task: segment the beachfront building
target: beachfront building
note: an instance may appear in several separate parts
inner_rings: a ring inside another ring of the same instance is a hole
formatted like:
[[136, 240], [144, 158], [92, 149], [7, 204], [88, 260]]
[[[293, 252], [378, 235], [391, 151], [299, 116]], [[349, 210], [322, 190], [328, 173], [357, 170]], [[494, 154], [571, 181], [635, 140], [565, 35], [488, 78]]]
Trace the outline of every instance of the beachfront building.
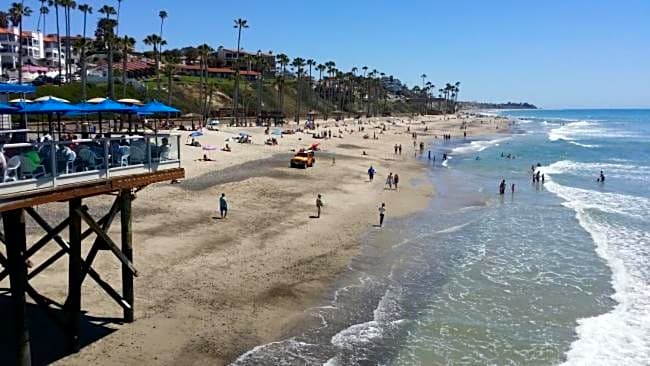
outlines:
[[[236, 71], [231, 68], [224, 67], [218, 68], [209, 67], [206, 71], [207, 71], [207, 76], [211, 78], [222, 78], [220, 79], [230, 78], [234, 77]], [[200, 65], [178, 65], [178, 69], [177, 73], [181, 75], [196, 76], [201, 76], [202, 71]], [[258, 77], [260, 73], [256, 71], [248, 70], [241, 70], [240, 73], [241, 76], [248, 80], [254, 80]]]
[[[236, 49], [228, 49], [221, 46], [217, 49], [216, 56], [218, 63], [227, 68], [234, 68], [237, 58], [237, 53]], [[262, 57], [269, 66], [269, 70], [275, 70], [276, 63], [275, 56], [272, 51], [264, 52], [260, 50], [253, 53], [240, 49], [239, 55], [240, 59], [244, 59], [247, 55], [253, 57]], [[260, 71], [258, 67], [254, 63], [248, 62], [241, 68], [250, 71]]]
[[[23, 51], [22, 60], [23, 65], [43, 66], [52, 68], [58, 67], [59, 61], [59, 45], [57, 35], [45, 35], [41, 32], [23, 31], [22, 38]], [[9, 70], [16, 71], [18, 63], [19, 41], [19, 29], [16, 27], [0, 28], [0, 75], [9, 75]], [[82, 37], [70, 37], [70, 41], [72, 46], [72, 59], [73, 71], [76, 70], [76, 64], [79, 62], [80, 54], [79, 50], [74, 46], [77, 40]], [[63, 37], [64, 42], [61, 47], [60, 63], [65, 66], [65, 40]], [[31, 76], [33, 70], [27, 70], [28, 75], [24, 75], [24, 79], [29, 80], [35, 78], [38, 74]]]
[[[8, 69], [16, 69], [18, 64], [19, 50], [19, 29], [16, 27], [0, 28], [0, 74], [5, 74]], [[23, 31], [22, 43], [23, 47], [22, 51], [23, 53], [22, 58], [23, 64], [37, 64], [38, 60], [44, 57], [44, 53], [43, 34], [39, 32]]]

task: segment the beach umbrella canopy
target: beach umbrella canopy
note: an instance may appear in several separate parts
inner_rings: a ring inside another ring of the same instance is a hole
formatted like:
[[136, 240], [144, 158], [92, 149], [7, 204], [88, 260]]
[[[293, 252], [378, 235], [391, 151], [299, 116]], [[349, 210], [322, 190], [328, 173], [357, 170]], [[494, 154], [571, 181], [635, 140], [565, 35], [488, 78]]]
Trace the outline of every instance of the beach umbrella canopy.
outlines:
[[86, 101], [86, 103], [88, 103], [95, 104], [100, 103], [106, 100], [108, 98], [96, 97], [98, 98], [93, 98]]
[[135, 111], [134, 107], [129, 106], [109, 99], [105, 99], [102, 101], [94, 104], [90, 102], [81, 104], [78, 105], [80, 110], [86, 113], [126, 113], [124, 114], [134, 113]]
[[123, 99], [119, 99], [118, 102], [126, 104], [134, 105], [138, 105], [139, 106], [145, 104], [139, 100], [130, 98], [125, 98]]
[[20, 109], [19, 108], [11, 106], [7, 104], [3, 103], [0, 102], [0, 114], [8, 114], [16, 112]]
[[195, 131], [189, 134], [190, 137], [196, 137], [203, 136], [203, 133], [199, 131]]
[[33, 85], [29, 84], [16, 84], [0, 83], [0, 93], [33, 93], [37, 90], [36, 89]]
[[62, 113], [75, 112], [80, 110], [78, 106], [73, 105], [52, 99], [45, 100], [47, 101], [36, 103], [21, 103], [20, 105], [21, 109], [19, 113], [32, 114], [39, 114]]
[[42, 96], [44, 97], [40, 97], [33, 100], [35, 102], [44, 102], [49, 100], [53, 100], [66, 103], [70, 103], [70, 101], [62, 98], [60, 98], [53, 96]]
[[140, 114], [159, 114], [176, 113], [180, 113], [180, 110], [166, 105], [155, 100], [143, 106], [137, 107], [136, 111]]
[[18, 98], [17, 99], [13, 99], [8, 102], [10, 103], [32, 103], [32, 101], [28, 99]]

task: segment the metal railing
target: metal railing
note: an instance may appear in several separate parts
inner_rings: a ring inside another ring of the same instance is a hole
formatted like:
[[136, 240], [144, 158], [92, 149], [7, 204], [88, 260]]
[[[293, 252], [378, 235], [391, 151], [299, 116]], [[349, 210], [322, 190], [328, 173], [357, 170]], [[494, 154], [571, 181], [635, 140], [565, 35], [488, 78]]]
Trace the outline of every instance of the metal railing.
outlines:
[[0, 167], [0, 198], [40, 189], [53, 188], [60, 186], [100, 180], [107, 180], [112, 177], [151, 172], [181, 167], [181, 135], [159, 134], [146, 134], [137, 136], [106, 137], [93, 139], [78, 139], [67, 141], [48, 141], [29, 143], [7, 144], [3, 146], [2, 152], [5, 161], [4, 168]]

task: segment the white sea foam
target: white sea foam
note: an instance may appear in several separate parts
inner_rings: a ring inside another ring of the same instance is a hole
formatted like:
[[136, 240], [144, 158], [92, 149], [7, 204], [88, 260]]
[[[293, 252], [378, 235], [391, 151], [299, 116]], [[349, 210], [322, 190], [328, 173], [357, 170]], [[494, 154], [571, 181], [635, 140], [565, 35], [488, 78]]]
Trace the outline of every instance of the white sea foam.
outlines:
[[578, 146], [588, 148], [596, 148], [600, 147], [599, 145], [589, 144], [585, 144], [574, 141], [569, 141], [569, 143]]
[[602, 125], [594, 121], [579, 121], [567, 123], [557, 128], [551, 129], [548, 133], [548, 139], [551, 141], [557, 141], [561, 140], [569, 142], [583, 139], [600, 138], [617, 138], [630, 137], [631, 135], [625, 132], [606, 128]]
[[626, 161], [611, 163], [607, 163], [603, 162], [593, 163], [578, 162], [567, 160], [563, 160], [554, 163], [549, 166], [540, 168], [541, 172], [545, 174], [569, 174], [596, 179], [600, 171], [604, 171], [607, 179], [633, 180], [650, 182], [650, 166], [627, 164], [620, 164]]
[[579, 223], [593, 237], [598, 255], [606, 261], [612, 272], [612, 283], [615, 293], [613, 297], [618, 303], [612, 311], [598, 316], [580, 319], [576, 330], [578, 338], [572, 344], [567, 354], [565, 365], [650, 365], [650, 286], [647, 270], [650, 260], [650, 232], [612, 222], [606, 216], [594, 214], [594, 210], [610, 213], [632, 216], [644, 223], [648, 222], [646, 214], [650, 208], [650, 201], [644, 198], [586, 190], [561, 185], [551, 180], [546, 185], [547, 190], [557, 195], [565, 201], [564, 205], [574, 210]]
[[505, 138], [500, 138], [492, 140], [481, 140], [473, 141], [468, 144], [457, 147], [452, 150], [450, 154], [469, 154], [479, 152], [484, 150], [492, 146], [498, 146], [502, 142], [511, 138], [509, 137], [503, 137]]

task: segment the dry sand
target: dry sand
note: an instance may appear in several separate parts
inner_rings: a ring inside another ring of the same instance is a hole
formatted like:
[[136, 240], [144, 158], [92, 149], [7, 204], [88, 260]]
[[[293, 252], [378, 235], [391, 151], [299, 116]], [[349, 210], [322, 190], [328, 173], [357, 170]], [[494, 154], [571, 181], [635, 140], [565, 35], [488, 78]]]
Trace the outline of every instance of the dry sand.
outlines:
[[[196, 161], [206, 152], [197, 147], [183, 146], [182, 156], [187, 178], [180, 184], [158, 184], [142, 190], [134, 202], [134, 263], [140, 274], [136, 281], [136, 322], [129, 324], [108, 323], [100, 327], [98, 340], [86, 346], [79, 353], [58, 360], [61, 365], [137, 365], [141, 364], [182, 365], [226, 364], [254, 346], [279, 339], [303, 319], [305, 309], [318, 303], [328, 286], [358, 252], [360, 235], [378, 222], [377, 208], [382, 201], [387, 203], [387, 220], [412, 214], [426, 207], [434, 193], [433, 187], [422, 177], [426, 168], [414, 158], [414, 148], [407, 126], [419, 136], [418, 143], [446, 133], [462, 138], [459, 119], [427, 116], [414, 120], [406, 118], [379, 118], [362, 121], [370, 139], [363, 139], [355, 120], [319, 122], [322, 131], [328, 125], [336, 136], [339, 129], [355, 130], [352, 134], [344, 132], [342, 137], [316, 141], [308, 134], [285, 135], [277, 146], [266, 146], [262, 128], [225, 128], [218, 132], [210, 131], [200, 138], [201, 143], [223, 147], [226, 139], [243, 130], [252, 133], [254, 144], [229, 143], [233, 152], [212, 151], [207, 153], [215, 162]], [[89, 279], [84, 283], [82, 308], [92, 317], [121, 317], [121, 309]], [[67, 280], [67, 262], [62, 260], [31, 282], [47, 295], [63, 301]], [[290, 150], [308, 146], [313, 142], [320, 142], [322, 151], [318, 152], [315, 167], [304, 170], [289, 169]], [[120, 272], [117, 260], [109, 252], [101, 252], [94, 266], [105, 279], [119, 289]], [[468, 129], [469, 137], [506, 131], [508, 122], [473, 119]], [[225, 192], [231, 209], [226, 220], [214, 219], [218, 196]], [[111, 204], [110, 197], [97, 197], [86, 201], [97, 217]], [[389, 171], [400, 174], [401, 184], [399, 191], [384, 190], [384, 182]], [[51, 205], [38, 210], [53, 222], [60, 215], [64, 205]], [[314, 220], [316, 195], [323, 194], [324, 207], [322, 217]], [[54, 251], [55, 244], [50, 245], [33, 260], [38, 264]], [[369, 184], [366, 172], [371, 164], [377, 171], [375, 182]], [[403, 145], [403, 155], [395, 155], [392, 150], [395, 143]], [[380, 133], [383, 122], [388, 130]], [[40, 352], [36, 343], [31, 350]], [[9, 287], [6, 279], [0, 287]], [[113, 226], [119, 229], [119, 218]]]

